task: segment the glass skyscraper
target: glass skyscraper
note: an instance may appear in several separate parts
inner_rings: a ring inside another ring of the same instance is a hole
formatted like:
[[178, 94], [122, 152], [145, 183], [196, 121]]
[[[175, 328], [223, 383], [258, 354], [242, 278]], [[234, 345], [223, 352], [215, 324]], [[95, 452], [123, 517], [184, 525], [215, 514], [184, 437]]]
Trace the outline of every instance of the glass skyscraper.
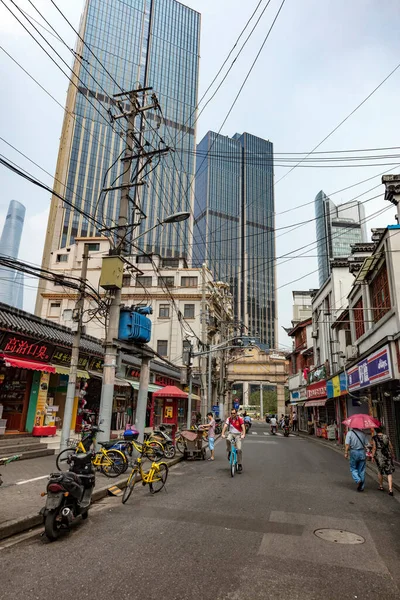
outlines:
[[[110, 110], [115, 114], [128, 107], [127, 103], [117, 107], [112, 95], [141, 87], [152, 87], [162, 109], [162, 115], [156, 110], [146, 111], [144, 120], [137, 120], [137, 126], [142, 128], [143, 143], [148, 151], [167, 145], [176, 148], [175, 152], [152, 163], [145, 173], [146, 185], [140, 188], [139, 195], [142, 210], [147, 217], [136, 232], [144, 231], [172, 212], [193, 211], [195, 163], [195, 127], [198, 81], [200, 14], [174, 0], [86, 0], [80, 26], [80, 38], [77, 43], [73, 79], [76, 84], [69, 86], [54, 185], [54, 190], [88, 214], [95, 216], [107, 226], [115, 225], [118, 217], [120, 190], [100, 195], [102, 188], [120, 184], [124, 164], [119, 159], [124, 150], [126, 121], [122, 118], [110, 125]], [[53, 196], [42, 264], [47, 267], [50, 252], [73, 243], [76, 237], [97, 234], [94, 224], [80, 213]], [[141, 239], [142, 249], [170, 256], [187, 256], [193, 220], [163, 229], [159, 227]], [[147, 104], [151, 104], [150, 91]]]
[[[24, 223], [26, 209], [24, 205], [15, 200], [11, 200], [0, 239], [0, 255], [16, 259], [18, 258], [20, 244]], [[19, 309], [23, 309], [23, 283], [24, 285], [23, 273], [4, 267], [0, 267], [0, 302], [11, 305]]]
[[243, 333], [258, 337], [272, 348], [276, 346], [276, 324], [277, 320], [275, 294], [275, 231], [273, 177], [273, 143], [247, 133], [237, 134], [231, 138], [209, 131], [197, 146], [195, 220], [193, 254], [193, 261], [199, 263], [205, 261], [216, 278], [230, 284], [234, 299], [235, 315], [241, 326]]
[[316, 233], [319, 280], [319, 285], [322, 286], [329, 276], [331, 271], [331, 259], [338, 258], [345, 258], [351, 255], [351, 245], [357, 243], [367, 241], [364, 205], [357, 201], [352, 201], [336, 206], [322, 190], [317, 194], [315, 201]]

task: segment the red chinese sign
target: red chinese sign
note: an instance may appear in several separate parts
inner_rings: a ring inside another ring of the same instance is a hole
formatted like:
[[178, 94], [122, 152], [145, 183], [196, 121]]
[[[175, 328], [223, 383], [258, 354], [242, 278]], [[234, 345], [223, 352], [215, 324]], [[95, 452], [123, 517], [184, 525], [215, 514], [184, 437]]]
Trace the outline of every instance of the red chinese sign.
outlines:
[[3, 339], [1, 343], [1, 349], [6, 355], [30, 358], [28, 359], [46, 362], [50, 361], [54, 347], [46, 342], [40, 342], [14, 334], [7, 334]]
[[168, 377], [158, 376], [156, 374], [155, 383], [157, 385], [163, 386], [176, 385], [176, 380], [172, 379]]
[[312, 400], [310, 399], [325, 398], [327, 397], [326, 381], [319, 381], [307, 386], [307, 399]]

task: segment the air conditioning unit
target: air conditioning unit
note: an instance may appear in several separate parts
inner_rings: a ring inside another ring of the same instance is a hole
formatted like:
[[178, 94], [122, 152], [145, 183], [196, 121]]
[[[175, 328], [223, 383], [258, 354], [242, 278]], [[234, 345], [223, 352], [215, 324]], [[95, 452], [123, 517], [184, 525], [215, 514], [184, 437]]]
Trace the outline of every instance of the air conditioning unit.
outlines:
[[317, 329], [313, 329], [312, 332], [311, 337], [315, 339], [319, 338], [318, 337], [318, 327]]
[[358, 357], [358, 347], [354, 345], [347, 345], [346, 348], [345, 355], [346, 353], [346, 359], [349, 360], [354, 359]]

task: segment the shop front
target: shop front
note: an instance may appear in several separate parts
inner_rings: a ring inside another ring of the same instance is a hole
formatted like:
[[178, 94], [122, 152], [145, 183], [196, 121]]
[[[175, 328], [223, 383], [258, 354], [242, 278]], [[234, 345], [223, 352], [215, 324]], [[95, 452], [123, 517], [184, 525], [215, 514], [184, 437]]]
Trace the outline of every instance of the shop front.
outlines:
[[324, 380], [309, 384], [306, 389], [307, 399], [304, 406], [307, 411], [307, 416], [308, 432], [317, 436], [327, 438], [328, 436], [327, 430], [328, 422], [328, 412], [326, 407], [327, 399], [326, 381]]
[[[56, 372], [50, 362], [54, 347], [50, 344], [12, 333], [2, 333], [0, 340], [0, 357], [2, 364], [0, 368], [0, 409], [2, 413], [0, 427], [0, 434], [7, 432], [24, 432], [32, 421], [32, 426], [36, 415], [30, 413], [30, 402], [33, 389], [35, 393], [35, 411], [40, 389], [42, 392], [40, 399], [47, 393], [50, 374]], [[45, 404], [40, 410], [40, 420], [45, 419], [46, 413]]]
[[153, 399], [162, 405], [161, 422], [172, 426], [173, 436], [178, 428], [182, 428], [186, 425], [187, 413], [187, 405], [188, 393], [175, 386], [166, 386], [163, 388], [153, 393]]
[[347, 395], [348, 397], [346, 374], [342, 372], [327, 381], [327, 395], [328, 399], [327, 408], [331, 405], [333, 406], [334, 416], [334, 423], [335, 427], [334, 434], [334, 438], [331, 433], [330, 439], [335, 439], [340, 444], [344, 444], [345, 436], [347, 432], [347, 427], [342, 424], [342, 421], [346, 419], [348, 414], [347, 405]]

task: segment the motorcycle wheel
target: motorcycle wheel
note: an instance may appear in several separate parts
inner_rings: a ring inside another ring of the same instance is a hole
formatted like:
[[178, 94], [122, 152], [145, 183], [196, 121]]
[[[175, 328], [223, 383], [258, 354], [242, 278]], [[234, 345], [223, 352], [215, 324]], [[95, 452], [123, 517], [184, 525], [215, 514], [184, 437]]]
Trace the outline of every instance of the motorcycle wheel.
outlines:
[[57, 521], [58, 511], [59, 510], [53, 511], [48, 512], [45, 518], [45, 533], [47, 537], [50, 541], [54, 541], [58, 539], [60, 532], [62, 526], [60, 521]]
[[171, 443], [164, 445], [164, 457], [168, 459], [171, 459], [175, 457], [176, 451], [175, 446]]
[[81, 516], [82, 520], [86, 520], [88, 517], [88, 510], [87, 510], [85, 511], [81, 514]]

